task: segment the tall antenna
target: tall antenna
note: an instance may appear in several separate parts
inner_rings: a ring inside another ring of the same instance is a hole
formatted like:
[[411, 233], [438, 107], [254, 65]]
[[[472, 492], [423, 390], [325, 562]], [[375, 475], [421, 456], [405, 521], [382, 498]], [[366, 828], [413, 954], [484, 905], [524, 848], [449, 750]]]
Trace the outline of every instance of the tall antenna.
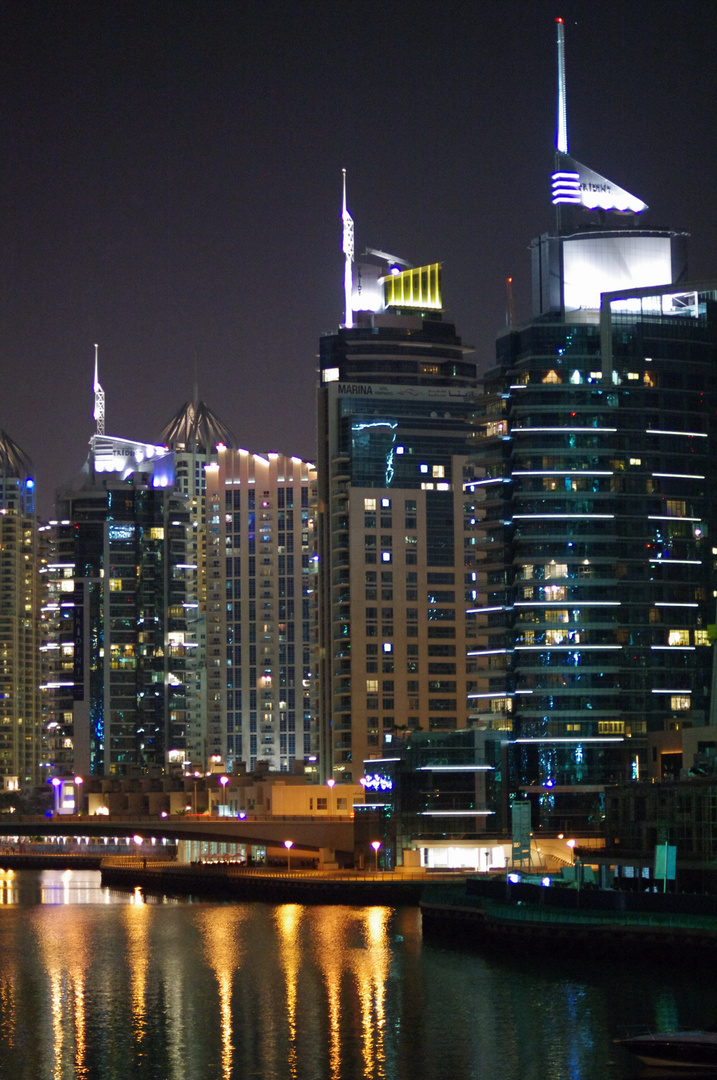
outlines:
[[562, 154], [568, 154], [567, 112], [566, 97], [565, 62], [564, 29], [564, 20], [560, 17], [556, 18], [557, 30], [558, 83], [557, 118], [556, 151]]
[[99, 382], [98, 373], [98, 345], [95, 343], [95, 358], [94, 381], [93, 387], [95, 399], [94, 412], [93, 416], [96, 422], [96, 435], [104, 435], [105, 431], [105, 394]]
[[515, 308], [513, 288], [513, 278], [509, 276], [506, 280], [506, 324], [509, 329], [515, 325]]
[[346, 198], [346, 169], [343, 169], [343, 202], [342, 211], [343, 233], [343, 251], [345, 255], [344, 285], [345, 297], [345, 327], [349, 328], [353, 327], [353, 316], [352, 301], [353, 283], [352, 266], [354, 259], [354, 223], [347, 209]]

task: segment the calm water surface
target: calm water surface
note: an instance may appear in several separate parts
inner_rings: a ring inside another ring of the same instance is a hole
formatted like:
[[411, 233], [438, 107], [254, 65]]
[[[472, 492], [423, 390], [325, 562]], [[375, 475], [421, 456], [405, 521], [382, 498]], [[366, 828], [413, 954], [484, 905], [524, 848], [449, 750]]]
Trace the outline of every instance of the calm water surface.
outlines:
[[581, 965], [579, 957], [556, 954], [550, 961], [490, 959], [422, 942], [419, 911], [406, 909], [170, 901], [102, 889], [98, 872], [0, 873], [0, 1078], [7, 1080], [392, 1080], [622, 1080], [642, 1074], [611, 1042], [627, 1025], [646, 1024], [658, 1028], [704, 1025], [717, 1018], [717, 988], [689, 970], [657, 965]]

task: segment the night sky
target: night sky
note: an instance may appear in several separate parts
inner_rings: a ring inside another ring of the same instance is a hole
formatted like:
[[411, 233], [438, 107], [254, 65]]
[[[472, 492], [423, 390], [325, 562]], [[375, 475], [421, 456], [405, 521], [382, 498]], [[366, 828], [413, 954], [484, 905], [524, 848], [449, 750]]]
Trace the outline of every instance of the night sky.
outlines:
[[505, 320], [505, 277], [514, 275], [518, 315], [529, 315], [529, 240], [552, 226], [549, 192], [555, 129], [555, 15], [566, 19], [568, 120], [571, 154], [651, 205], [645, 224], [691, 232], [691, 277], [717, 275], [715, 164], [717, 160], [717, 19], [711, 3], [595, 0], [362, 0], [141, 0], [3, 0], [0, 12], [0, 424], [34, 460], [42, 510], [49, 516], [56, 486], [79, 472], [92, 430], [94, 342], [100, 345], [100, 377], [107, 396], [106, 431], [119, 436], [154, 442], [167, 419], [191, 396], [196, 365], [201, 396], [232, 429], [239, 445], [255, 452], [273, 450], [315, 458], [314, 403], [318, 338], [342, 319], [341, 169], [346, 166], [358, 249], [375, 246], [416, 263], [444, 262], [444, 302], [459, 331], [486, 363]]

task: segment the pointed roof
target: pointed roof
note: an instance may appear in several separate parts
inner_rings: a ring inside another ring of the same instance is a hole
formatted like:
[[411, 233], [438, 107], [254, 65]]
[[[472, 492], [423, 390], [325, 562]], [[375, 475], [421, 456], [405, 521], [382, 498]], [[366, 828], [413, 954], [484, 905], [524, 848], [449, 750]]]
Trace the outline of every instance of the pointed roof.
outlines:
[[187, 450], [211, 453], [219, 443], [231, 448], [235, 447], [235, 439], [230, 430], [202, 400], [193, 402], [186, 402], [164, 427], [160, 434], [160, 441], [173, 450]]
[[0, 430], [0, 476], [22, 479], [30, 478], [34, 472], [31, 459], [27, 455], [4, 430]]

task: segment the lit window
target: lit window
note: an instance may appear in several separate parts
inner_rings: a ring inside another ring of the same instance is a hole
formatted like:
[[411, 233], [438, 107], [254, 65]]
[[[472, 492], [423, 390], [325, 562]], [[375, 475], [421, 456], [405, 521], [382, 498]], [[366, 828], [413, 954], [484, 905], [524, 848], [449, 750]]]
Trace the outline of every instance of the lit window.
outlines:
[[366, 679], [366, 688], [368, 693], [378, 693], [378, 679]]
[[164, 527], [152, 527], [150, 530], [150, 539], [157, 540], [164, 540]]
[[591, 371], [589, 374], [589, 378], [592, 380], [597, 380], [602, 379], [602, 371]]
[[545, 613], [545, 622], [569, 622], [569, 612], [565, 609], [547, 609]]
[[689, 695], [672, 695], [670, 699], [670, 706], [673, 711], [685, 711], [690, 709], [691, 701]]
[[686, 510], [686, 504], [684, 500], [668, 499], [666, 502], [666, 513], [670, 516], [681, 517], [685, 516]]
[[707, 630], [694, 630], [694, 641], [695, 645], [709, 645], [710, 641], [709, 634]]
[[[544, 571], [546, 579], [562, 578], [567, 577], [568, 569], [567, 564], [559, 564], [552, 562], [546, 565]], [[524, 577], [532, 576], [532, 566], [527, 566], [523, 569], [531, 573], [524, 573]]]
[[326, 383], [340, 380], [339, 379], [339, 368], [326, 368], [323, 373], [323, 381]]
[[551, 369], [544, 375], [542, 379], [542, 383], [550, 383], [554, 384], [561, 383], [562, 379], [555, 370]]
[[368, 511], [375, 511], [377, 507], [377, 500], [374, 498], [364, 498], [364, 509]]
[[627, 372], [626, 375], [627, 380], [634, 381], [638, 381], [640, 377], [638, 372]]
[[668, 632], [668, 644], [672, 646], [688, 646], [690, 642], [689, 639], [689, 631], [686, 629], [673, 629]]
[[432, 471], [431, 475], [435, 478], [444, 478], [445, 474], [445, 467], [442, 465], [435, 465], [432, 467]]
[[485, 433], [487, 437], [493, 437], [497, 435], [503, 435], [507, 433], [507, 421], [494, 421], [486, 425]]
[[642, 464], [642, 462], [640, 458], [630, 458], [629, 460], [629, 464], [638, 466]]
[[385, 550], [381, 552], [381, 559], [382, 563], [391, 563], [392, 559], [392, 553]]
[[382, 509], [391, 508], [391, 500], [388, 498], [381, 498], [380, 504]]
[[388, 642], [384, 642], [382, 646], [383, 653], [387, 654], [392, 653], [393, 649], [392, 643]]
[[429, 470], [429, 466], [426, 464], [420, 464], [419, 469], [420, 473], [425, 474], [427, 474]]
[[109, 588], [111, 592], [117, 592], [122, 591], [122, 579], [109, 579]]

